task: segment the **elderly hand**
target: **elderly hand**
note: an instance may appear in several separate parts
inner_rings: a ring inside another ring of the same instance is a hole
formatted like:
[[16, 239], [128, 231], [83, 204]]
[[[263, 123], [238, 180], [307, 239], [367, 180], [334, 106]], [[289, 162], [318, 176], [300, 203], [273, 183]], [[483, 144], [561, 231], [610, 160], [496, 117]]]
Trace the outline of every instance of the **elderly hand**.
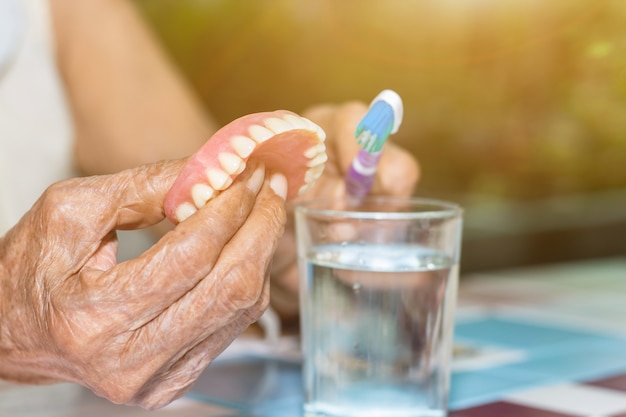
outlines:
[[164, 196], [182, 167], [183, 160], [150, 165], [108, 176], [71, 179], [51, 186], [21, 221], [0, 240], [0, 377], [23, 382], [73, 381], [114, 402], [156, 408], [163, 406], [187, 391], [203, 370], [235, 337], [262, 314], [269, 300], [269, 264], [283, 229], [285, 216], [283, 181], [265, 180], [265, 169], [251, 167], [221, 196], [179, 225], [138, 258], [121, 263], [116, 262], [116, 229], [134, 229], [148, 226], [163, 220], [162, 203]]
[[[312, 189], [296, 201], [318, 197], [341, 198], [345, 196], [344, 176], [359, 149], [354, 133], [356, 128], [368, 109], [367, 105], [357, 102], [352, 102], [339, 105], [325, 105], [312, 108], [302, 114], [319, 125], [327, 132], [326, 146], [329, 158], [325, 170]], [[298, 311], [298, 274], [295, 249], [296, 245], [293, 224], [293, 216], [289, 216], [285, 234], [279, 245], [275, 259], [272, 265], [272, 307], [284, 317], [294, 317]], [[387, 140], [381, 157], [371, 194], [397, 196], [410, 196], [418, 180], [419, 174], [419, 166], [411, 154]]]

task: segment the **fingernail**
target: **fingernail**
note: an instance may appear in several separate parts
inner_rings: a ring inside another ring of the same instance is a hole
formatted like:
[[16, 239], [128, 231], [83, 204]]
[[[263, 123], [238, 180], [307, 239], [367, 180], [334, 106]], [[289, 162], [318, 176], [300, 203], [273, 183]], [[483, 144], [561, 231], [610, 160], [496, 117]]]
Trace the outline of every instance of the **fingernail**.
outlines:
[[279, 173], [274, 173], [270, 179], [270, 188], [280, 197], [285, 200], [287, 195], [287, 182], [286, 178], [283, 174]]
[[257, 194], [261, 187], [263, 183], [265, 175], [265, 167], [261, 165], [261, 166], [257, 167], [253, 174], [251, 176], [247, 183], [247, 187], [252, 193]]

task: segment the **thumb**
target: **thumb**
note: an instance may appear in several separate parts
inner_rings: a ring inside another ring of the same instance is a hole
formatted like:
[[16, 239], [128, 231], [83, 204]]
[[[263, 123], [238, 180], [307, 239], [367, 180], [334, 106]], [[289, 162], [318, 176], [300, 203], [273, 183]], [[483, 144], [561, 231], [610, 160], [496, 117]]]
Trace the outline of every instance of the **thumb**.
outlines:
[[135, 168], [115, 174], [109, 178], [113, 190], [118, 190], [113, 193], [110, 206], [114, 211], [114, 222], [113, 227], [120, 230], [141, 228], [153, 225], [164, 219], [163, 202], [166, 195], [184, 166], [186, 160], [177, 160], [173, 161], [164, 161]]
[[89, 222], [87, 229], [106, 231], [118, 230], [128, 230], [142, 228], [156, 224], [164, 219], [163, 202], [166, 194], [181, 171], [186, 160], [174, 160], [150, 164], [108, 175], [80, 178], [64, 181], [56, 185], [56, 191], [61, 193], [66, 211], [75, 211], [71, 218], [78, 223]]

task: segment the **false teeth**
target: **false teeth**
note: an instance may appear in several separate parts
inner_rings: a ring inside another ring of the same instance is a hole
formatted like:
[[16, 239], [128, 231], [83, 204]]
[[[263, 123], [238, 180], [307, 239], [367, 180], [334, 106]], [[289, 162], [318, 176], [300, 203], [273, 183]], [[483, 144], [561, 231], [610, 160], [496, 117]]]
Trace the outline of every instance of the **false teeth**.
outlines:
[[294, 128], [298, 129], [302, 129], [311, 130], [310, 125], [308, 120], [302, 117], [297, 116], [288, 114], [284, 116], [284, 119], [291, 124]]
[[267, 144], [258, 155], [261, 162], [271, 162], [272, 168], [281, 171], [283, 164], [289, 177], [289, 188], [287, 198], [292, 199], [299, 193], [306, 192], [322, 173], [327, 159], [324, 141], [326, 135], [320, 127], [311, 121], [295, 114], [280, 110], [279, 111], [245, 116], [233, 122], [232, 127], [218, 131], [192, 158], [195, 163], [187, 165], [166, 197], [164, 207], [167, 217], [175, 223], [186, 219], [230, 186], [238, 175], [244, 171], [249, 157], [253, 156], [258, 146], [276, 136], [286, 135], [276, 141], [277, 147]]
[[292, 125], [286, 121], [282, 119], [274, 117], [272, 117], [263, 121], [265, 126], [276, 134], [279, 134], [293, 129]]
[[310, 148], [303, 153], [305, 157], [311, 159], [321, 153], [324, 153], [326, 149], [325, 144], [321, 143]]
[[304, 178], [304, 182], [307, 184], [311, 183], [318, 179], [322, 173], [324, 169], [324, 165], [319, 165], [306, 171]]
[[193, 204], [186, 202], [185, 202], [178, 206], [175, 212], [175, 215], [179, 222], [181, 222], [185, 220], [197, 212], [196, 206], [195, 208]]
[[196, 207], [199, 208], [203, 207], [216, 193], [215, 189], [206, 184], [198, 183], [193, 186], [191, 192], [193, 201]]
[[232, 183], [232, 179], [227, 173], [222, 170], [218, 169], [209, 169], [207, 172], [207, 176], [209, 184], [216, 190], [223, 190], [227, 188]]
[[231, 145], [234, 151], [242, 158], [246, 158], [251, 155], [256, 146], [256, 142], [248, 137], [240, 135], [238, 135], [231, 138]]
[[326, 153], [323, 153], [319, 154], [314, 158], [307, 162], [307, 167], [315, 167], [324, 164], [327, 160], [328, 158]]
[[258, 125], [253, 125], [248, 128], [248, 130], [251, 138], [255, 140], [256, 142], [261, 143], [271, 138], [276, 135], [272, 131], [262, 126]]
[[238, 174], [242, 172], [245, 167], [243, 160], [237, 155], [229, 152], [223, 152], [218, 155], [218, 159], [222, 168], [229, 174]]

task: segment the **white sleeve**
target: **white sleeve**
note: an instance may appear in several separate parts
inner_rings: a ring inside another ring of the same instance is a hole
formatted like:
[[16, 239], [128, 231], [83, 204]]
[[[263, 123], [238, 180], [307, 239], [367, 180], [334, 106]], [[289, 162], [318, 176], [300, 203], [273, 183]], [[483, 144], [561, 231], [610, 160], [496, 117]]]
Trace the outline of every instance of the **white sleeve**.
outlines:
[[15, 33], [11, 46], [5, 46], [7, 59], [4, 70], [0, 74], [0, 235], [17, 222], [51, 183], [75, 175], [73, 171], [73, 131], [69, 109], [55, 61], [54, 45], [48, 0], [0, 0], [0, 31], [7, 29], [2, 20], [10, 19]]

